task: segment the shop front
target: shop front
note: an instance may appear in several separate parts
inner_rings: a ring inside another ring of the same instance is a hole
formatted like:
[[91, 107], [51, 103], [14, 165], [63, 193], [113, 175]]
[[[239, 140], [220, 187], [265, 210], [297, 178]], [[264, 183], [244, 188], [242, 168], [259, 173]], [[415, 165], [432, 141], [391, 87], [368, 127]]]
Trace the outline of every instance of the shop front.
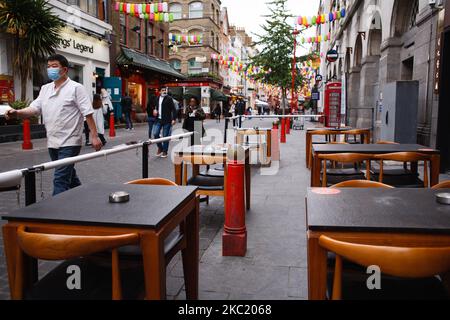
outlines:
[[116, 61], [117, 67], [113, 75], [122, 79], [122, 89], [123, 95], [127, 94], [132, 98], [133, 104], [133, 118], [138, 121], [145, 121], [147, 104], [150, 98], [156, 94], [156, 91], [163, 87], [166, 82], [171, 81], [177, 81], [185, 78], [182, 74], [173, 69], [167, 61], [150, 56], [126, 47], [122, 47]]

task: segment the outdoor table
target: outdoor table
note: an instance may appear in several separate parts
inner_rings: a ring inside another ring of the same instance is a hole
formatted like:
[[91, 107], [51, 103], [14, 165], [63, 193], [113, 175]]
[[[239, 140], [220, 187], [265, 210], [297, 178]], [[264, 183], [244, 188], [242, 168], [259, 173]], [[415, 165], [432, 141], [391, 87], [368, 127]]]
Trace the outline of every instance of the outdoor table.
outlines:
[[[226, 145], [213, 145], [211, 146], [197, 145], [185, 148], [179, 151], [175, 152], [174, 167], [175, 165], [175, 181], [178, 185], [182, 185], [183, 169], [183, 165], [182, 156], [198, 156], [197, 160], [202, 159], [202, 156], [221, 157], [222, 159], [222, 163], [225, 164], [227, 160], [227, 153], [229, 145], [225, 144]], [[251, 176], [250, 153], [250, 147], [243, 147], [245, 152], [245, 191], [246, 207], [249, 211], [251, 207]], [[196, 161], [192, 166], [192, 175], [195, 176], [199, 175], [201, 165], [208, 165], [208, 163], [200, 163]]]
[[321, 187], [320, 176], [322, 163], [319, 158], [320, 153], [321, 154], [352, 153], [367, 154], [385, 154], [403, 152], [416, 152], [429, 155], [431, 156], [430, 166], [431, 170], [430, 174], [431, 186], [433, 186], [439, 183], [440, 165], [440, 151], [416, 144], [347, 144], [349, 145], [341, 144], [325, 144], [323, 145], [315, 144], [312, 149], [313, 159], [312, 163], [311, 182], [312, 187]]
[[329, 128], [311, 128], [306, 131], [306, 165], [309, 170], [312, 164], [312, 156], [311, 151], [312, 153], [312, 147], [316, 142], [313, 141], [314, 136], [321, 135], [325, 134], [317, 132], [323, 132], [323, 131], [327, 132], [326, 136], [331, 135], [337, 135], [344, 134], [349, 131], [357, 130], [361, 131], [361, 141], [364, 141], [365, 144], [369, 144], [371, 137], [371, 129], [355, 129], [351, 127], [345, 127], [341, 128], [335, 128], [337, 129]]
[[[186, 257], [185, 270], [186, 295], [188, 299], [198, 299], [199, 237], [199, 211], [198, 200], [195, 187], [149, 186], [95, 183], [81, 186], [35, 204], [15, 211], [1, 217], [9, 222], [3, 226], [3, 235], [10, 287], [12, 298], [15, 280], [16, 254], [18, 250], [17, 235], [17, 227], [22, 226], [41, 233], [72, 234], [96, 236], [136, 233], [140, 234], [140, 246], [142, 251], [145, 282], [146, 299], [153, 300], [166, 299], [166, 268], [164, 254], [164, 241], [176, 227], [185, 221], [188, 232], [186, 236], [187, 247], [184, 252]], [[109, 203], [109, 194], [117, 191], [127, 191], [130, 195], [130, 201], [126, 203], [116, 204]], [[28, 285], [36, 282], [36, 260], [26, 258], [25, 267], [31, 269]]]
[[309, 295], [309, 300], [322, 300], [326, 298], [327, 282], [327, 252], [319, 244], [319, 238], [323, 235], [340, 241], [371, 245], [411, 247], [450, 246], [450, 206], [439, 204], [435, 198], [435, 194], [449, 190], [410, 189], [334, 189], [310, 188], [307, 193], [306, 206], [307, 231]]
[[[239, 128], [237, 129], [236, 130], [236, 138], [237, 144], [242, 145], [244, 145], [244, 138], [247, 136], [257, 136], [259, 142], [259, 137], [264, 136], [266, 141], [267, 147], [265, 157], [266, 155], [267, 162], [261, 164], [266, 165], [270, 165], [271, 161], [272, 143], [272, 129], [270, 128]], [[258, 142], [258, 148], [261, 148], [260, 144]]]

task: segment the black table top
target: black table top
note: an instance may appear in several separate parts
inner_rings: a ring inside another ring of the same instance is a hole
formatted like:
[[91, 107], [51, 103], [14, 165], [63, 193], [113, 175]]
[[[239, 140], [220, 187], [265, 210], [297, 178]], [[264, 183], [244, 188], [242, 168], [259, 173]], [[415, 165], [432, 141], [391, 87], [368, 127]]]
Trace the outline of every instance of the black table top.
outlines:
[[407, 233], [450, 234], [450, 206], [439, 204], [435, 199], [435, 194], [443, 192], [450, 192], [450, 189], [444, 190], [418, 189], [337, 189], [338, 194], [322, 194], [322, 191], [334, 192], [334, 189], [318, 189], [310, 188], [307, 193], [307, 221], [308, 229], [314, 231], [386, 232], [393, 233]]
[[[2, 216], [2, 219], [12, 221], [29, 221], [51, 223], [123, 227], [158, 228], [168, 219], [175, 214], [181, 205], [190, 198], [195, 196], [197, 187], [147, 186], [137, 185], [107, 184], [96, 183], [81, 186], [51, 198], [46, 199], [28, 207], [19, 209], [7, 215]], [[115, 204], [109, 203], [109, 194], [118, 191], [125, 191], [130, 193], [130, 201], [122, 204]]]
[[357, 153], [380, 154], [386, 153], [407, 152], [417, 152], [429, 154], [438, 154], [439, 151], [431, 148], [415, 144], [313, 144], [313, 152], [322, 153]]

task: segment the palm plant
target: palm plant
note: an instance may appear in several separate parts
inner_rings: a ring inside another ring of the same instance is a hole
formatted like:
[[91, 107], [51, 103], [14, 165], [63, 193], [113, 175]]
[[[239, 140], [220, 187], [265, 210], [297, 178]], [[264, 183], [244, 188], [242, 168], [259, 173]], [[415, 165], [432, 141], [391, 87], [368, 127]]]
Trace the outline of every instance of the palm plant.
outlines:
[[13, 50], [13, 71], [21, 78], [21, 101], [27, 100], [26, 91], [27, 81], [32, 79], [33, 70], [38, 69], [47, 56], [53, 54], [55, 49], [59, 46], [60, 36], [60, 29], [63, 25], [57, 16], [53, 14], [47, 0], [0, 0], [0, 32], [5, 32], [11, 35]]

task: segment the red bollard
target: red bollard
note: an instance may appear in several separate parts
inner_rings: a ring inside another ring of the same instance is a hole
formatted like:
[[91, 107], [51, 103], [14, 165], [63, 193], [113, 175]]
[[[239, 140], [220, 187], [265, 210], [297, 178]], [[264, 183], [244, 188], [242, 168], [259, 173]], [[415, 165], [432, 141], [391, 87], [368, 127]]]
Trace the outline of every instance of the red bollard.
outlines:
[[29, 150], [33, 149], [33, 145], [31, 141], [31, 135], [30, 120], [26, 119], [24, 120], [23, 121], [23, 138], [22, 149], [25, 150]]
[[285, 142], [286, 144], [286, 121], [284, 117], [281, 121], [281, 135], [280, 142], [284, 144]]
[[290, 135], [290, 132], [291, 122], [290, 118], [286, 118], [286, 134]]
[[278, 129], [278, 125], [279, 125], [277, 121], [275, 121], [274, 120], [272, 129], [274, 130]]
[[109, 135], [110, 137], [114, 137], [116, 136], [115, 129], [115, 121], [114, 114], [112, 113], [110, 113], [110, 124]]
[[234, 256], [243, 257], [246, 255], [247, 247], [247, 232], [245, 222], [245, 216], [246, 212], [245, 207], [245, 167], [243, 161], [236, 160], [236, 156], [234, 160], [228, 159], [227, 166], [227, 176], [225, 189], [227, 193], [225, 197], [225, 222], [222, 240], [223, 246], [223, 256]]

